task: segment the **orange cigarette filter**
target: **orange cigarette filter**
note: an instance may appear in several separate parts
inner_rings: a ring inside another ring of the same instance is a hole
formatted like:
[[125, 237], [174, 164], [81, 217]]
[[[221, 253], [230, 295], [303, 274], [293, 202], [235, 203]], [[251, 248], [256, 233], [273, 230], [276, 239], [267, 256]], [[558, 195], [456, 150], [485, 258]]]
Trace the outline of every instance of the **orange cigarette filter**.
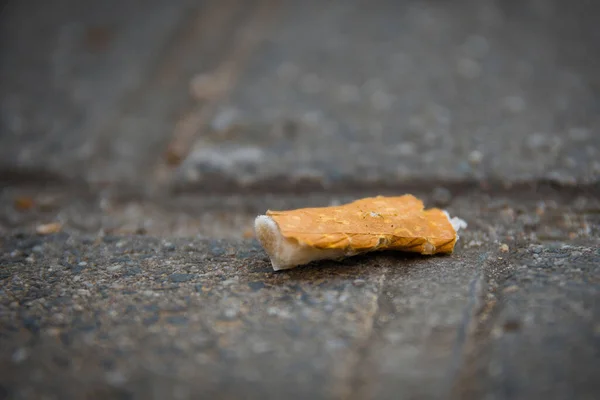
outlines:
[[267, 211], [266, 215], [258, 216], [255, 222], [256, 236], [268, 254], [275, 270], [286, 269], [318, 260], [327, 259], [337, 259], [367, 252], [382, 250], [393, 250], [415, 252], [423, 254], [452, 253], [458, 237], [457, 230], [466, 227], [466, 223], [458, 218], [450, 218], [447, 212], [436, 208], [425, 210], [422, 201], [411, 195], [394, 197], [377, 197], [361, 199], [345, 205], [319, 208], [308, 208], [286, 211]]

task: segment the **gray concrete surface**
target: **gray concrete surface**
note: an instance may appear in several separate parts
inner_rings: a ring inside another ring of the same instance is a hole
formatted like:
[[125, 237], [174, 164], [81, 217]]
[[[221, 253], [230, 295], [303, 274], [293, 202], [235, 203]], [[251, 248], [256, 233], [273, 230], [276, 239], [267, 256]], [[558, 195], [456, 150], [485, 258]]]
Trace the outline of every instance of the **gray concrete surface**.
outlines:
[[[130, 202], [113, 201], [111, 209], [95, 208], [79, 196], [76, 207], [59, 203], [57, 210], [17, 212], [6, 198], [3, 219], [16, 221], [12, 227], [5, 226], [1, 244], [2, 386], [10, 398], [93, 398], [100, 397], [149, 398], [245, 397], [338, 398], [547, 398], [593, 398], [597, 392], [595, 373], [598, 367], [598, 225], [598, 199], [547, 192], [544, 201], [523, 199], [524, 193], [494, 196], [472, 193], [454, 196], [448, 210], [465, 217], [471, 227], [462, 236], [454, 256], [426, 257], [386, 253], [309, 266], [283, 273], [273, 273], [265, 254], [254, 240], [238, 238], [232, 233], [249, 226], [256, 204], [323, 204], [327, 196], [310, 196], [299, 199], [259, 197], [247, 198], [247, 222], [220, 222], [223, 233], [229, 223], [229, 239], [220, 239], [211, 226], [181, 234], [177, 226], [160, 228], [161, 235], [135, 232], [110, 233], [100, 224], [125, 218], [111, 210], [127, 209]], [[55, 220], [64, 222], [63, 232], [48, 236], [35, 235], [35, 226]], [[231, 198], [211, 199], [195, 198], [197, 210], [211, 210], [237, 201]], [[153, 213], [136, 213], [145, 221], [161, 213], [168, 219], [169, 211], [155, 204]], [[187, 227], [200, 226], [204, 216], [190, 213]], [[100, 223], [87, 226], [75, 223], [77, 215]], [[21, 198], [29, 190], [16, 188], [7, 198]], [[185, 210], [186, 199], [175, 199], [171, 205]], [[30, 212], [29, 220], [18, 220]]]
[[[593, 398], [600, 389], [600, 385], [594, 377], [599, 366], [598, 332], [600, 311], [598, 307], [600, 268], [600, 253], [597, 245], [591, 246], [556, 245], [544, 246], [532, 244], [528, 247], [520, 249], [511, 257], [514, 266], [507, 277], [498, 288], [496, 300], [502, 304], [490, 328], [490, 356], [486, 371], [490, 374], [483, 380], [496, 392], [507, 398]], [[575, 326], [581, 327], [575, 331], [570, 329]], [[549, 364], [560, 368], [547, 368]]]
[[[461, 399], [592, 399], [600, 396], [596, 375], [600, 368], [600, 272], [599, 101], [598, 6], [586, 1], [402, 1], [151, 1], [99, 2], [9, 0], [0, 18], [0, 399], [190, 399], [194, 398]], [[252, 219], [264, 210], [329, 205], [371, 195], [412, 193], [465, 219], [469, 224], [452, 256], [429, 257], [384, 253], [316, 264], [281, 273], [271, 272], [266, 255], [252, 237]], [[57, 233], [39, 234], [40, 226], [58, 222]]]

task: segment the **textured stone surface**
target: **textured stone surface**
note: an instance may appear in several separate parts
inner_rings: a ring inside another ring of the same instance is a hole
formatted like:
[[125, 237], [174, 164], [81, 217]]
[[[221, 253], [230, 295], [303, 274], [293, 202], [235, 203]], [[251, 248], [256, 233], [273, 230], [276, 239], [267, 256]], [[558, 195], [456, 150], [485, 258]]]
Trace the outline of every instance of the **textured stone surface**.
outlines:
[[496, 273], [490, 281], [491, 289], [484, 298], [485, 303], [479, 316], [480, 323], [475, 350], [463, 371], [465, 375], [457, 387], [458, 393], [480, 396], [484, 393], [490, 393], [489, 397], [501, 399], [556, 398], [574, 398], [591, 399], [597, 397], [600, 390], [595, 371], [600, 367], [598, 354], [599, 350], [598, 301], [600, 297], [600, 262], [597, 241], [595, 245], [576, 245], [556, 243], [531, 244], [511, 250], [509, 255], [496, 265]]
[[[356, 350], [370, 338], [372, 319], [377, 310], [378, 293], [385, 267], [399, 262], [397, 258], [384, 257], [305, 269], [291, 274], [273, 274], [260, 249], [253, 243], [178, 241], [168, 244], [154, 239], [107, 237], [98, 241], [72, 238], [66, 235], [49, 236], [44, 243], [31, 237], [3, 240], [2, 322], [3, 326], [3, 364], [12, 363], [10, 370], [3, 373], [3, 379], [16, 396], [45, 392], [75, 396], [98, 387], [115, 386], [142, 396], [146, 389], [157, 399], [163, 393], [177, 397], [178, 384], [185, 399], [196, 390], [233, 397], [247, 389], [273, 397], [286, 394], [294, 397], [340, 395], [348, 391], [348, 381], [355, 369]], [[67, 386], [47, 386], [60, 377], [82, 377], [85, 370], [89, 381]]]
[[[435, 259], [387, 255], [353, 259], [340, 263], [326, 263], [285, 274], [274, 274], [260, 249], [251, 242], [164, 241], [133, 237], [77, 238], [59, 234], [43, 240], [33, 237], [3, 239], [2, 322], [3, 327], [2, 364], [11, 367], [2, 374], [5, 385], [17, 398], [43, 393], [76, 397], [95, 389], [127, 391], [138, 396], [163, 394], [187, 399], [197, 390], [234, 397], [246, 389], [272, 397], [344, 397], [352, 393], [355, 377], [379, 367], [390, 380], [379, 389], [392, 394], [396, 383], [411, 380], [413, 386], [405, 386], [406, 393], [418, 394], [421, 383], [429, 383], [431, 390], [444, 391], [441, 380], [451, 362], [456, 333], [469, 299], [469, 278], [477, 264], [479, 249], [473, 249], [454, 258]], [[382, 358], [364, 357], [364, 350], [386, 343], [395, 350]], [[373, 334], [373, 325], [392, 324], [381, 329], [382, 337]], [[416, 363], [423, 365], [420, 371], [405, 368]], [[401, 316], [413, 313], [424, 317], [406, 319]], [[398, 302], [399, 312], [385, 303]], [[66, 386], [59, 384], [65, 378], [75, 382]], [[438, 278], [430, 282], [431, 273]]]
[[[600, 316], [600, 254], [597, 247], [556, 244], [552, 245], [534, 245], [517, 251], [511, 258], [514, 274], [501, 283], [498, 296], [501, 306], [491, 330], [492, 351], [487, 371], [492, 390], [497, 387], [498, 398], [540, 398], [545, 397], [568, 398], [594, 398], [600, 391], [595, 371], [600, 368], [600, 327], [598, 323]], [[548, 365], [561, 366], [555, 369], [543, 368]], [[562, 342], [554, 351], [548, 350]]]
[[[589, 377], [596, 365], [597, 339], [598, 219], [596, 198], [563, 199], [558, 193], [546, 194], [544, 203], [498, 195], [454, 196], [449, 210], [464, 217], [471, 227], [462, 234], [454, 256], [424, 257], [391, 252], [351, 258], [341, 262], [326, 262], [282, 273], [273, 273], [265, 253], [254, 240], [175, 238], [167, 233], [163, 239], [142, 235], [114, 236], [94, 227], [84, 231], [67, 227], [64, 232], [46, 236], [32, 235], [25, 229], [7, 230], [0, 242], [0, 327], [1, 386], [13, 398], [36, 398], [43, 394], [60, 398], [118, 396], [138, 398], [192, 398], [200, 391], [232, 398], [251, 392], [251, 397], [336, 398], [436, 398], [458, 393], [530, 398], [546, 393], [592, 395], [597, 391]], [[281, 199], [245, 199], [250, 209], [253, 202], [294, 206], [295, 202], [320, 203], [325, 198]], [[537, 215], [539, 227], [530, 221]]]

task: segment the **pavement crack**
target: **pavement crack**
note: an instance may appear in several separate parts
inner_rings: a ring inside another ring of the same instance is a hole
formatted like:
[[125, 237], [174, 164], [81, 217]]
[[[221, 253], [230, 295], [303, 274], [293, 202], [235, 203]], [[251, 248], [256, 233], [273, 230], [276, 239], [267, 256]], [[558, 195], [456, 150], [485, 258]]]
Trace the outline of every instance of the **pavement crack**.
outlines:
[[339, 390], [335, 392], [336, 398], [350, 399], [355, 398], [359, 399], [364, 397], [361, 394], [363, 387], [366, 383], [361, 375], [362, 371], [361, 366], [364, 364], [370, 344], [374, 341], [376, 334], [375, 324], [381, 312], [380, 302], [387, 276], [390, 268], [386, 266], [377, 280], [377, 291], [375, 295], [372, 299], [371, 308], [365, 319], [365, 333], [363, 337], [352, 354], [351, 364], [348, 368], [349, 371], [347, 379], [343, 382], [343, 386]]
[[487, 355], [487, 345], [490, 335], [491, 328], [497, 308], [495, 297], [490, 298], [485, 295], [494, 292], [494, 271], [496, 267], [493, 262], [493, 254], [486, 252], [481, 255], [479, 265], [470, 285], [469, 296], [469, 301], [465, 308], [463, 320], [458, 329], [456, 341], [453, 350], [452, 367], [448, 376], [448, 386], [450, 390], [451, 398], [478, 398], [477, 393], [479, 389], [477, 376], [485, 362]]
[[481, 308], [481, 301], [485, 285], [483, 281], [483, 275], [481, 271], [489, 253], [483, 253], [480, 258], [481, 262], [469, 285], [469, 289], [468, 302], [463, 311], [463, 317], [461, 323], [457, 326], [456, 338], [452, 350], [451, 367], [449, 370], [447, 387], [452, 387], [457, 378], [460, 374], [462, 368], [465, 362], [466, 347], [473, 333], [477, 328], [477, 319], [475, 318]]

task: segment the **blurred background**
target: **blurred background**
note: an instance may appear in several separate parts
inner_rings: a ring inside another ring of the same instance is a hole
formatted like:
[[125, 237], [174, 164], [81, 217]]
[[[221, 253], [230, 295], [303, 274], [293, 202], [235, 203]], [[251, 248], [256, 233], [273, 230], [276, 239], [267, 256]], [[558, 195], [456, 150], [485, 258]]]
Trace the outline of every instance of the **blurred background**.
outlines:
[[419, 181], [527, 181], [592, 182], [598, 179], [600, 34], [597, 22], [600, 7], [591, 1], [524, 0], [388, 1], [181, 0], [119, 1], [7, 1], [2, 10], [0, 159], [2, 174], [19, 173], [101, 185], [116, 184], [142, 191], [150, 187], [231, 191], [241, 188], [281, 189], [346, 187], [355, 185], [386, 186]]

